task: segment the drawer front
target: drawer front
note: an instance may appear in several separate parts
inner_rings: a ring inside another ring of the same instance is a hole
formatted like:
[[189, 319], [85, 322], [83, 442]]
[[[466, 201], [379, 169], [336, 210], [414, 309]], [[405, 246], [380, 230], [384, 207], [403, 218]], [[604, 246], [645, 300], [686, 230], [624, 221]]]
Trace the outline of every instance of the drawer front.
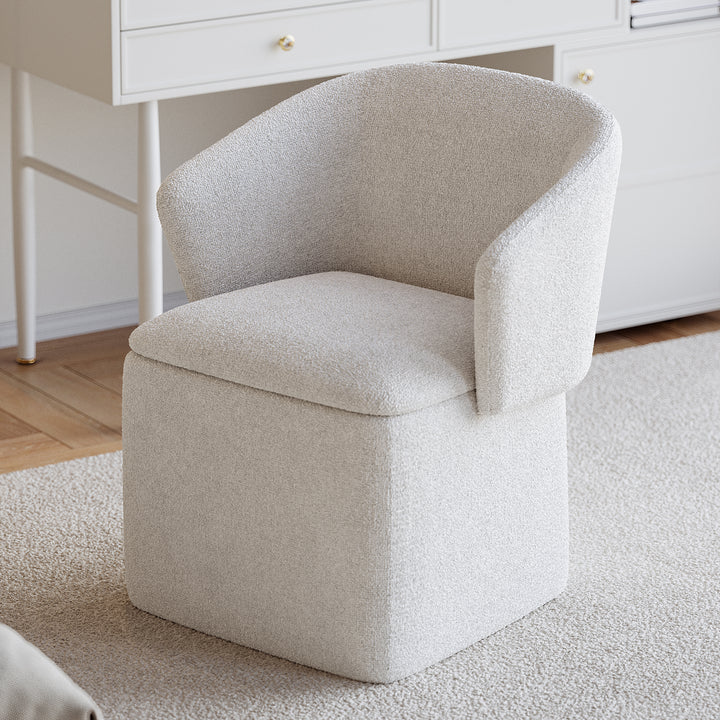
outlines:
[[607, 27], [620, 23], [620, 4], [618, 0], [554, 0], [550, 3], [536, 0], [502, 0], [498, 2], [482, 2], [478, 0], [440, 0], [440, 48], [468, 47], [491, 43]]
[[121, 30], [144, 28], [232, 17], [252, 14], [291, 10], [304, 7], [337, 4], [341, 2], [352, 2], [358, 0], [204, 0], [200, 2], [196, 0], [121, 0]]
[[[615, 114], [623, 133], [623, 158], [600, 306], [600, 326], [606, 330], [693, 312], [692, 307], [720, 299], [720, 136], [720, 79], [710, 70], [720, 65], [720, 32], [700, 33], [671, 38], [636, 38], [621, 44], [563, 52], [560, 57], [559, 79], [564, 85], [585, 91]], [[592, 80], [584, 85], [577, 75], [593, 70]]]
[[[705, 165], [720, 170], [720, 81], [712, 69], [720, 67], [720, 31], [674, 38], [640, 39], [617, 45], [565, 52], [561, 56], [560, 82], [588, 93], [615, 114], [622, 128], [624, 143], [621, 183], [655, 182], [662, 177], [692, 174]], [[587, 85], [579, 81], [578, 75], [588, 69], [594, 70], [594, 78]]]
[[[431, 0], [393, 0], [382, 2], [353, 2], [289, 13], [272, 13], [225, 20], [181, 25], [150, 30], [126, 31], [121, 34], [122, 72], [122, 93], [126, 94], [208, 84], [236, 79], [263, 76], [423, 52], [431, 50]], [[282, 49], [277, 41], [287, 35], [294, 36], [295, 44], [289, 52]]]
[[604, 330], [614, 329], [644, 322], [692, 313], [692, 306], [710, 302], [720, 308], [720, 207], [716, 199], [720, 196], [720, 171], [713, 174], [681, 178], [650, 184], [621, 187], [618, 192], [599, 308], [599, 322]]

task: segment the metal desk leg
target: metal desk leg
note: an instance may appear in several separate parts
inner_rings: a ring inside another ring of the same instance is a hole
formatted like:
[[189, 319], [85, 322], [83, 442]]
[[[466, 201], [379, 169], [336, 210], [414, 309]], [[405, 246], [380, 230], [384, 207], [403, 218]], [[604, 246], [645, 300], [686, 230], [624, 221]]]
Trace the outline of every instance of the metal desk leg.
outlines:
[[158, 104], [156, 100], [139, 104], [138, 127], [138, 267], [139, 319], [141, 323], [163, 313], [162, 237], [162, 231], [156, 208], [156, 194], [161, 181]]
[[21, 364], [33, 364], [36, 360], [36, 322], [35, 318], [36, 296], [36, 251], [34, 201], [34, 184], [33, 171], [25, 165], [23, 159], [32, 155], [33, 140], [30, 89], [30, 75], [12, 68], [11, 82], [12, 193], [14, 269], [18, 344], [17, 351], [17, 362]]

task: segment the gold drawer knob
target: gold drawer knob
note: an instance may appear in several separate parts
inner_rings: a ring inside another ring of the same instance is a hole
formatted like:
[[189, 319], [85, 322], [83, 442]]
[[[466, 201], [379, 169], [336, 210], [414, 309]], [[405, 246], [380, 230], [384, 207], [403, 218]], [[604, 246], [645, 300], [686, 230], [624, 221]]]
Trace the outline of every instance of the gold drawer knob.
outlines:
[[594, 70], [588, 68], [588, 69], [583, 70], [578, 73], [577, 77], [582, 83], [587, 84], [591, 83], [594, 80], [595, 74]]
[[295, 39], [292, 35], [288, 34], [282, 37], [278, 40], [278, 44], [282, 50], [286, 51], [290, 51], [295, 45]]

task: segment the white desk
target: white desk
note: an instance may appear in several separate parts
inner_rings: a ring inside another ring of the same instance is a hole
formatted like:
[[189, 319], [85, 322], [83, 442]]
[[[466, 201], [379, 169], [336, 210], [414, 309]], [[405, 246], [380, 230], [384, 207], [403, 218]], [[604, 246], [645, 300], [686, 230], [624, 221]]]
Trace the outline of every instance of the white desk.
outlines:
[[[680, 37], [685, 52], [702, 35], [711, 53], [720, 49], [720, 21], [706, 20], [657, 30], [629, 31], [629, 0], [520, 0], [510, 3], [481, 0], [148, 0], [0, 0], [0, 61], [12, 66], [13, 213], [19, 362], [32, 363], [35, 358], [35, 262], [33, 172], [42, 172], [138, 214], [139, 276], [139, 315], [141, 322], [162, 312], [161, 235], [153, 198], [160, 181], [158, 100], [330, 75], [401, 61], [443, 60], [545, 46], [554, 46], [553, 80], [599, 92], [598, 97], [622, 119], [638, 94], [611, 58], [623, 48], [641, 48], [634, 64], [659, 53], [651, 43]], [[114, 105], [137, 104], [139, 115], [138, 197], [134, 202], [33, 158], [28, 72]], [[661, 283], [635, 283], [641, 290], [634, 299], [627, 297], [627, 274], [639, 271], [638, 264], [626, 266], [637, 219], [631, 208], [623, 227], [614, 231], [604, 294], [611, 298], [604, 329], [720, 306], [720, 280], [715, 284], [704, 277], [701, 295], [691, 277], [669, 297], [662, 296]], [[720, 261], [703, 224], [694, 262], [699, 267]], [[587, 58], [606, 67], [610, 84], [596, 68], [597, 80], [585, 87], [577, 76], [589, 68]], [[720, 175], [719, 164], [705, 161], [702, 169], [713, 193]], [[667, 144], [652, 128], [654, 119], [633, 108], [645, 133]], [[707, 80], [690, 84], [697, 102], [707, 94]], [[718, 126], [720, 104], [715, 100], [706, 124]], [[674, 181], [688, 169], [669, 168], [665, 174]], [[681, 72], [669, 80], [687, 85], [689, 72]], [[643, 185], [642, 162], [631, 181]], [[642, 140], [625, 134], [626, 149]], [[613, 246], [623, 250], [613, 263]], [[720, 57], [715, 56], [709, 71], [713, 73]], [[651, 172], [644, 184], [657, 181]], [[664, 274], [666, 264], [654, 270]], [[695, 174], [700, 166], [691, 159]]]

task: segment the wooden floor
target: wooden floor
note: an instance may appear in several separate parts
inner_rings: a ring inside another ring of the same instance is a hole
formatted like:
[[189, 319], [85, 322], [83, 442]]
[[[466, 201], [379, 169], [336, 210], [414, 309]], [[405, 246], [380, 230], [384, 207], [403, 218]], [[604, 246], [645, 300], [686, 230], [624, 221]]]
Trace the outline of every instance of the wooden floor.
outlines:
[[[23, 367], [15, 362], [15, 348], [0, 349], [0, 473], [121, 449], [121, 395], [123, 359], [128, 350], [128, 337], [133, 327], [38, 343], [38, 364]], [[720, 329], [720, 311], [651, 325], [597, 335], [595, 352], [600, 353]]]
[[121, 391], [123, 358], [128, 351], [128, 337], [133, 328], [114, 330], [38, 343], [38, 363], [28, 366], [19, 365], [15, 362], [16, 348], [0, 349], [0, 472], [33, 467], [69, 459], [121, 449]]

